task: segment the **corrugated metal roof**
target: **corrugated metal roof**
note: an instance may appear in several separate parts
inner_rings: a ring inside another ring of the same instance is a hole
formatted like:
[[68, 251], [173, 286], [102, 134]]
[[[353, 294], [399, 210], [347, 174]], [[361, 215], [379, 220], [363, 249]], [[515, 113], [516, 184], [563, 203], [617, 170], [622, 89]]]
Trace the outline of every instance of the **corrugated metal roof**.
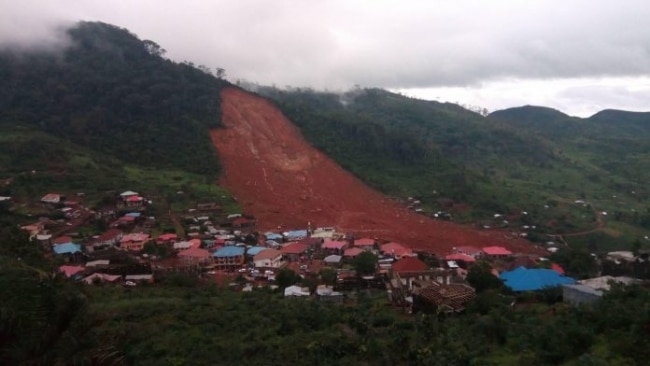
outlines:
[[232, 246], [226, 246], [222, 248], [221, 248], [214, 253], [213, 256], [216, 257], [232, 257], [239, 256], [243, 255], [245, 250], [244, 247]]
[[560, 275], [558, 272], [550, 269], [527, 269], [524, 267], [520, 267], [512, 271], [502, 273], [500, 277], [508, 287], [515, 291], [533, 291], [540, 290], [547, 287], [554, 287], [566, 284], [573, 284], [576, 282], [573, 278]]

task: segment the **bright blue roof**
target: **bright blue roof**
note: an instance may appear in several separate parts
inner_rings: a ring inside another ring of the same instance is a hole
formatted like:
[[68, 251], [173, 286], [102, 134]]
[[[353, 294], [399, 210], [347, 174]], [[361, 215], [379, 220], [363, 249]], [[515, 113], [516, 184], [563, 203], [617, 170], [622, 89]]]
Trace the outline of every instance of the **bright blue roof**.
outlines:
[[232, 246], [224, 246], [218, 250], [212, 255], [215, 257], [231, 257], [240, 256], [244, 254], [245, 249], [244, 247]]
[[286, 237], [288, 238], [307, 237], [307, 230], [295, 230], [293, 231], [289, 231], [285, 233]]
[[282, 235], [277, 233], [272, 232], [268, 232], [264, 234], [267, 240], [280, 240], [282, 239]]
[[509, 288], [516, 292], [523, 291], [533, 291], [540, 290], [547, 287], [554, 287], [566, 284], [573, 284], [577, 281], [570, 277], [566, 277], [551, 269], [527, 269], [524, 267], [520, 267], [512, 271], [502, 273], [500, 277]]
[[133, 213], [128, 213], [124, 216], [134, 217], [136, 218], [141, 216], [141, 213], [137, 212], [131, 212]]
[[248, 248], [247, 253], [248, 255], [252, 255], [252, 256], [256, 255], [263, 250], [268, 249], [267, 247], [256, 246]]
[[54, 244], [53, 249], [56, 254], [72, 254], [81, 251], [80, 246], [81, 245], [70, 243], [64, 243], [66, 244], [55, 245]]

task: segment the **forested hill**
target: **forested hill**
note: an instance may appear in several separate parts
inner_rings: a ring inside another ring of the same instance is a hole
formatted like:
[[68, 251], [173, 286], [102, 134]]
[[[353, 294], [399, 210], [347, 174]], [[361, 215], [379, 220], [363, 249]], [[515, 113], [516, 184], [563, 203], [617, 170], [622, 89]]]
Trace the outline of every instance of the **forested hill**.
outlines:
[[485, 117], [453, 104], [419, 100], [377, 89], [360, 89], [341, 94], [318, 92], [306, 89], [282, 90], [271, 88], [257, 88], [259, 92], [275, 101], [310, 141], [367, 182], [384, 191], [398, 195], [416, 195], [430, 202], [449, 197], [458, 202], [471, 202], [472, 206], [493, 210], [508, 209], [504, 191], [495, 186], [495, 177], [500, 177], [519, 166], [547, 166], [561, 159], [546, 142], [523, 131], [501, 123], [488, 121]]
[[66, 31], [70, 44], [62, 50], [46, 50], [18, 51], [10, 49], [0, 49], [0, 80], [4, 81], [0, 93], [0, 124], [13, 127], [20, 125], [41, 130], [68, 141], [132, 163], [163, 168], [173, 168], [214, 175], [218, 172], [218, 161], [209, 138], [208, 130], [220, 125], [219, 91], [227, 83], [211, 74], [205, 66], [198, 68], [189, 63], [175, 63], [163, 57], [165, 50], [154, 42], [140, 39], [127, 30], [103, 23], [81, 22]]

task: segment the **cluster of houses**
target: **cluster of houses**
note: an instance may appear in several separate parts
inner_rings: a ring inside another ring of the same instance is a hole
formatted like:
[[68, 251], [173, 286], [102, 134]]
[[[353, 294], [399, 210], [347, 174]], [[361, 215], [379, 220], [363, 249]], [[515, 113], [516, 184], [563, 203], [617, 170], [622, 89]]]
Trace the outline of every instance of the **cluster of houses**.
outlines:
[[[599, 281], [581, 282], [566, 276], [562, 268], [541, 258], [513, 253], [506, 248], [497, 246], [476, 247], [464, 246], [454, 248], [452, 252], [429, 262], [431, 254], [418, 252], [398, 242], [338, 233], [334, 227], [258, 233], [255, 217], [238, 214], [224, 215], [217, 203], [198, 203], [184, 218], [183, 235], [176, 232], [158, 232], [155, 218], [146, 215], [148, 200], [136, 192], [126, 191], [118, 195], [114, 206], [92, 211], [58, 194], [47, 194], [40, 201], [62, 211], [69, 222], [76, 219], [104, 221], [106, 230], [84, 240], [75, 240], [72, 236], [53, 232], [46, 219], [23, 227], [34, 240], [51, 249], [65, 264], [59, 268], [64, 276], [91, 284], [106, 282], [134, 286], [141, 282], [153, 282], [157, 274], [172, 271], [183, 271], [207, 278], [218, 273], [232, 274], [249, 283], [244, 289], [250, 289], [254, 286], [273, 286], [278, 271], [284, 267], [303, 277], [318, 278], [318, 273], [325, 267], [337, 272], [336, 286], [331, 287], [321, 284], [314, 289], [292, 286], [285, 288], [285, 296], [315, 296], [321, 299], [342, 301], [346, 289], [363, 287], [386, 290], [391, 303], [412, 312], [423, 311], [461, 312], [475, 296], [475, 290], [465, 281], [469, 270], [477, 261], [489, 262], [495, 275], [514, 292], [538, 291], [550, 287], [563, 286], [566, 301], [574, 303], [592, 302], [600, 296], [605, 288], [592, 285]], [[360, 277], [353, 271], [355, 258], [368, 251], [377, 257], [376, 273]], [[613, 280], [626, 283], [631, 281], [619, 278]], [[162, 256], [150, 254], [154, 252], [167, 254]], [[72, 231], [77, 226], [68, 225]]]

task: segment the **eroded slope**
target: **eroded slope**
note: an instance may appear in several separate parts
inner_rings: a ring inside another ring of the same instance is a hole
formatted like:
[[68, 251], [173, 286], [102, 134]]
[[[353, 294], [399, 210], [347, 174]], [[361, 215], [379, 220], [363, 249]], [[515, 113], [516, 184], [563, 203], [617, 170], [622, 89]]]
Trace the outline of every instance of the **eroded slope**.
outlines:
[[309, 221], [312, 226], [336, 226], [340, 231], [402, 242], [416, 249], [426, 249], [441, 254], [449, 252], [453, 246], [468, 245], [480, 246], [493, 245], [502, 245], [515, 250], [530, 250], [528, 243], [508, 233], [493, 231], [481, 231], [447, 222], [436, 221], [410, 211], [370, 188], [306, 142], [298, 130], [278, 109], [265, 99], [235, 88], [227, 88], [221, 92], [223, 121], [225, 128], [212, 131], [211, 136], [223, 165], [223, 172], [220, 183], [236, 195], [245, 211], [258, 217], [262, 230], [281, 227], [285, 229], [304, 228]]

